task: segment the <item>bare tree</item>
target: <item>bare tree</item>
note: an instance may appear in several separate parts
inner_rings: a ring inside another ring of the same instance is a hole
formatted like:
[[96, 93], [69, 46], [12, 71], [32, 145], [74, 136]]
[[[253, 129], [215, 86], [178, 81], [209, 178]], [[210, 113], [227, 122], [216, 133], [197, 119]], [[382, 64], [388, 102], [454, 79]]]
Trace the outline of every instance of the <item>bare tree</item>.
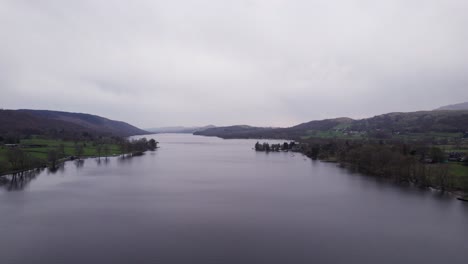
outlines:
[[75, 144], [75, 155], [79, 158], [77, 159], [81, 159], [82, 154], [83, 156], [84, 150], [83, 145], [79, 144]]
[[110, 149], [108, 144], [105, 144], [103, 148], [104, 154], [107, 161], [107, 159], [110, 153]]
[[51, 164], [51, 168], [55, 169], [57, 165], [57, 162], [59, 158], [59, 151], [56, 149], [50, 149], [48, 152], [48, 160], [50, 163]]
[[103, 145], [99, 143], [96, 145], [96, 152], [99, 159], [100, 159], [103, 149]]

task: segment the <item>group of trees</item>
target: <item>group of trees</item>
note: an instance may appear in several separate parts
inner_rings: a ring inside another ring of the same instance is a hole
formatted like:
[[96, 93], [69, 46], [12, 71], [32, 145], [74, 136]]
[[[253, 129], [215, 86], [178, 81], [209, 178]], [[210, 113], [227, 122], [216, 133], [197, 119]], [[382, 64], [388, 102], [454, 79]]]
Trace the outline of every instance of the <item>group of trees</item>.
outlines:
[[[299, 151], [313, 159], [336, 161], [351, 168], [367, 174], [390, 179], [400, 182], [410, 182], [425, 187], [430, 186], [437, 187], [443, 190], [457, 188], [462, 188], [468, 191], [468, 180], [464, 183], [456, 183], [454, 178], [450, 177], [446, 154], [442, 149], [419, 142], [410, 144], [406, 143], [393, 141], [389, 142], [381, 140], [355, 140], [333, 139], [324, 139], [314, 138], [312, 139], [302, 140], [297, 144], [293, 142], [281, 144], [255, 143], [255, 151], [271, 151], [290, 150]], [[468, 158], [464, 162], [468, 167]]]
[[38, 159], [34, 157], [29, 153], [19, 148], [11, 148], [13, 149], [9, 149], [6, 153], [6, 158], [8, 163], [9, 163], [11, 170], [16, 171], [14, 170], [19, 170], [33, 168], [42, 166], [41, 165], [41, 161]]
[[140, 155], [144, 152], [148, 150], [154, 151], [157, 147], [158, 142], [156, 140], [152, 139], [148, 140], [145, 138], [140, 138], [142, 139], [124, 140], [119, 143], [119, 144], [124, 156], [133, 156]]
[[21, 147], [21, 145], [15, 147], [7, 148], [6, 152], [6, 161], [0, 161], [3, 163], [0, 167], [7, 167], [10, 171], [25, 170], [38, 167], [42, 167], [48, 165], [55, 170], [61, 160], [73, 154], [74, 158], [80, 159], [84, 156], [94, 152], [99, 159], [103, 156], [107, 158], [111, 153], [111, 146], [120, 147], [120, 150], [114, 150], [125, 155], [130, 156], [140, 155], [145, 151], [150, 150], [154, 150], [157, 148], [158, 142], [153, 139], [148, 140], [144, 138], [136, 140], [129, 140], [122, 138], [101, 138], [103, 139], [85, 142], [74, 140], [73, 150], [66, 152], [65, 148], [65, 144], [61, 143], [59, 145], [46, 148], [45, 152], [45, 157], [41, 159], [33, 156], [31, 153]]
[[263, 151], [267, 152], [274, 151], [285, 151], [292, 150], [296, 145], [296, 143], [294, 142], [285, 142], [282, 144], [276, 143], [278, 144], [270, 144], [265, 142], [261, 144], [262, 143], [257, 142], [255, 145], [255, 150], [258, 151]]
[[0, 135], [0, 145], [1, 143], [6, 144], [16, 144], [20, 143], [20, 137], [18, 135], [10, 134], [6, 134], [4, 135]]
[[[319, 140], [307, 140], [301, 144], [300, 148], [303, 153], [313, 159], [332, 160], [336, 161], [365, 173], [379, 177], [392, 179], [396, 181], [411, 182], [421, 186], [433, 186], [441, 189], [454, 188], [455, 184], [454, 179], [449, 176], [449, 171], [445, 153], [440, 148], [417, 144], [411, 145], [403, 143], [393, 143], [389, 144], [382, 141], [374, 142], [375, 141]], [[468, 190], [468, 184], [462, 187]]]

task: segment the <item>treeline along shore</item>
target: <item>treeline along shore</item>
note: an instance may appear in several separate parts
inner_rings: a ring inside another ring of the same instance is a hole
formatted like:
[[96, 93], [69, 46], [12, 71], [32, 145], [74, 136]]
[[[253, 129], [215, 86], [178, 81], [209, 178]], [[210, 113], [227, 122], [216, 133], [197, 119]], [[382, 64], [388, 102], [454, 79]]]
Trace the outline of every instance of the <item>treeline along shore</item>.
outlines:
[[256, 139], [286, 139], [296, 141], [295, 146], [290, 146], [289, 142], [280, 145], [276, 144], [260, 143], [256, 144], [256, 151], [298, 151], [313, 159], [337, 162], [345, 166], [376, 177], [394, 180], [400, 182], [408, 182], [421, 187], [430, 187], [464, 193], [468, 192], [468, 108], [453, 110], [442, 108], [431, 111], [403, 112], [390, 113], [362, 119], [353, 119], [344, 117], [320, 120], [315, 120], [285, 128], [263, 127], [255, 127], [243, 125], [210, 128], [203, 131], [195, 132], [196, 135], [213, 136], [229, 139], [233, 138]]
[[129, 140], [128, 136], [149, 134], [148, 132], [121, 121], [117, 121], [90, 114], [42, 110], [0, 110], [0, 175], [29, 170], [34, 168], [49, 167], [53, 169], [66, 160], [79, 159], [87, 157], [104, 157], [120, 155], [131, 156], [138, 155], [148, 150], [155, 150], [158, 143], [153, 139], [148, 140], [144, 138], [136, 140]]
[[465, 175], [468, 165], [468, 159], [465, 153], [459, 152], [446, 153], [441, 148], [423, 143], [407, 143], [395, 141], [373, 140], [355, 140], [310, 138], [301, 139], [296, 142], [279, 144], [255, 143], [255, 150], [268, 152], [273, 151], [297, 151], [313, 159], [336, 162], [351, 169], [373, 176], [399, 182], [406, 182], [414, 184], [420, 187], [430, 187], [445, 191], [452, 191], [464, 194], [468, 193], [468, 179]]
[[69, 160], [81, 159], [91, 157], [104, 158], [121, 155], [127, 157], [141, 155], [146, 151], [154, 151], [158, 146], [158, 142], [154, 139], [149, 139], [143, 138], [136, 140], [131, 140], [124, 138], [116, 137], [80, 138], [72, 141], [60, 139], [54, 139], [41, 136], [31, 136], [31, 137], [19, 139], [6, 139], [4, 144], [0, 145], [0, 175], [9, 174], [37, 168], [48, 167], [55, 170], [62, 162]]

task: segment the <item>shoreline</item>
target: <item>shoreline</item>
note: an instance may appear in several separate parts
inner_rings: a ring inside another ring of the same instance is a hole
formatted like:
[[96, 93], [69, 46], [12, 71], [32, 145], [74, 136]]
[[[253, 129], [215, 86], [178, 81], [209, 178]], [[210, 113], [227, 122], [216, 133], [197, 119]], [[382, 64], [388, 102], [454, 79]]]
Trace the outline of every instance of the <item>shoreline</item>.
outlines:
[[[82, 160], [96, 158], [101, 158], [105, 159], [115, 157], [131, 155], [131, 157], [143, 155], [146, 151], [145, 151], [141, 153], [134, 152], [136, 153], [121, 153], [103, 157], [93, 156], [85, 156], [78, 158], [73, 157], [75, 156], [70, 156], [59, 160], [58, 159], [56, 168], [68, 161]], [[47, 168], [52, 169], [48, 164], [43, 164], [43, 165], [36, 167], [26, 169], [22, 169], [13, 171], [0, 172], [0, 177], [17, 174], [20, 173], [28, 172], [36, 170], [45, 169]]]
[[[406, 181], [397, 182], [390, 179], [382, 178], [378, 178], [385, 181], [396, 183], [407, 183], [413, 187], [430, 190], [446, 193], [448, 193], [458, 200], [465, 202], [468, 202], [468, 193], [462, 190], [452, 189], [447, 189], [443, 190], [439, 187], [430, 185], [424, 186], [420, 186], [412, 182]], [[308, 156], [304, 153], [300, 151], [293, 151], [289, 150], [289, 152], [299, 153], [311, 160], [317, 160], [321, 162], [328, 163], [333, 163], [342, 168], [349, 170], [353, 170], [353, 164], [349, 163], [344, 163], [339, 161], [335, 159], [314, 159]], [[362, 175], [374, 178], [377, 178], [375, 175], [357, 170], [356, 171]], [[274, 153], [280, 153], [283, 151], [268, 151]], [[260, 152], [266, 152], [264, 151], [257, 151]]]
[[[41, 169], [47, 169], [45, 168], [53, 169], [47, 164], [43, 164], [43, 165], [36, 167], [11, 171], [2, 172], [0, 173], [0, 177], [17, 174]], [[70, 156], [70, 157], [59, 159], [61, 160], [57, 161], [57, 168], [61, 165], [68, 161], [80, 160], [94, 158], [98, 158], [95, 156], [86, 156], [79, 159], [75, 159]], [[115, 155], [109, 156], [107, 157], [114, 157], [122, 155], [120, 153], [119, 155]]]

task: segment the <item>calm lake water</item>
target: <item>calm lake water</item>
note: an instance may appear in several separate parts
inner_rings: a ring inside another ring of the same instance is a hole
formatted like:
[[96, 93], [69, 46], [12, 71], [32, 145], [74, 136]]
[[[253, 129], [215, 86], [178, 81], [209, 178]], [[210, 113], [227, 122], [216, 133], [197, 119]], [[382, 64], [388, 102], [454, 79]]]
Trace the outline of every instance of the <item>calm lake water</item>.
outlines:
[[437, 192], [399, 186], [350, 172], [333, 164], [310, 160], [299, 154], [285, 153], [257, 153], [252, 150], [254, 140], [231, 140], [175, 134], [153, 135], [160, 143], [161, 148], [144, 156], [126, 159], [112, 158], [107, 162], [88, 159], [83, 163], [67, 162], [62, 170], [54, 173], [46, 171], [12, 182], [6, 179], [0, 182], [0, 263], [214, 263], [218, 264], [241, 263], [393, 263], [468, 263], [468, 204]]

